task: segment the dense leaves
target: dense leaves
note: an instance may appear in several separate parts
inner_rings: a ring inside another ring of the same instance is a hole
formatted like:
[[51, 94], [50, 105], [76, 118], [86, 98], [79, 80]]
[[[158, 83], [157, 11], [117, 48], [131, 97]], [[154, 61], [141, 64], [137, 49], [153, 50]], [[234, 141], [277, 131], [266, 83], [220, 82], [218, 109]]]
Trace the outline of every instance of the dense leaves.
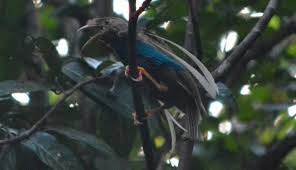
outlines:
[[55, 137], [49, 134], [42, 132], [37, 132], [31, 137], [27, 140], [21, 143], [25, 146], [25, 147], [29, 149], [37, 155], [37, 156], [42, 162], [50, 167], [55, 170], [82, 170], [84, 169], [77, 158], [76, 157], [73, 152], [72, 152], [66, 147], [58, 142]]
[[9, 80], [5, 81], [0, 82], [0, 96], [5, 96], [9, 95], [13, 93], [23, 93], [41, 91], [47, 90], [48, 89], [44, 86], [33, 82], [24, 82]]
[[68, 138], [73, 140], [82, 144], [85, 144], [97, 150], [98, 152], [99, 153], [107, 157], [115, 157], [115, 154], [111, 147], [109, 146], [102, 141], [98, 139], [94, 136], [77, 130], [69, 128], [63, 127], [48, 127], [47, 129], [48, 131], [52, 131], [56, 133], [60, 134], [67, 137]]
[[[82, 87], [49, 117], [34, 135], [18, 143], [0, 146], [0, 170], [38, 170], [42, 169], [51, 170], [83, 170], [116, 169], [120, 170], [143, 169], [145, 164], [137, 127], [133, 125], [131, 114], [134, 110], [129, 82], [123, 75], [124, 68], [122, 64], [114, 60], [114, 53], [110, 48], [101, 44], [96, 44], [85, 51], [80, 50], [82, 45], [89, 37], [76, 30], [86, 23], [87, 19], [95, 17], [98, 4], [102, 5], [104, 0], [51, 1], [11, 0], [0, 0], [0, 140], [13, 137], [31, 127], [51, 107], [59, 101], [70, 87], [86, 79], [100, 76], [98, 81]], [[220, 94], [215, 101], [203, 95], [209, 115], [204, 117], [201, 129], [203, 140], [194, 148], [194, 169], [211, 169], [216, 170], [258, 169], [262, 167], [286, 169], [296, 169], [295, 137], [296, 120], [295, 89], [295, 61], [296, 55], [295, 36], [285, 35], [289, 32], [295, 32], [295, 0], [281, 1], [277, 15], [272, 18], [262, 36], [248, 53], [251, 61], [239, 61], [218, 84]], [[205, 0], [199, 7], [201, 37], [204, 54], [203, 62], [211, 71], [230, 54], [237, 44], [248, 34], [269, 1]], [[188, 11], [187, 0], [155, 0], [140, 19], [139, 26], [182, 45], [184, 41]], [[148, 120], [157, 160], [164, 156], [163, 169], [168, 170], [176, 169], [177, 157], [169, 158], [164, 154], [170, 149], [171, 141], [167, 124], [161, 115], [157, 115]], [[158, 102], [151, 99], [147, 94], [143, 93], [146, 110], [158, 106]], [[13, 97], [12, 93], [24, 93], [27, 101], [24, 105], [10, 99], [25, 100]], [[172, 107], [171, 111], [178, 121], [183, 119], [176, 109]], [[113, 0], [116, 4], [125, 0]], [[287, 22], [292, 20], [291, 24], [286, 28]], [[271, 162], [279, 165], [270, 167]], [[176, 127], [177, 134], [181, 130]]]
[[16, 153], [15, 148], [9, 147], [11, 146], [7, 146], [2, 149], [4, 149], [3, 154], [4, 154], [0, 160], [0, 169], [3, 170], [14, 170], [18, 169], [16, 167]]

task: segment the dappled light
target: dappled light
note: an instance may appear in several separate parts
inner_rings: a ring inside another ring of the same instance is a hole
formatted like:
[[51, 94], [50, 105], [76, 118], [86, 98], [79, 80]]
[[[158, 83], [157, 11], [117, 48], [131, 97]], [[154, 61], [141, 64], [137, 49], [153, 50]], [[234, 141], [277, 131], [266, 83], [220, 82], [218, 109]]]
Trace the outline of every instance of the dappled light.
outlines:
[[0, 170], [195, 170], [296, 170], [296, 36], [295, 0], [238, 1], [205, 0], [35, 0], [0, 0]]
[[224, 134], [230, 134], [232, 130], [232, 123], [230, 121], [226, 120], [224, 121], [220, 123], [219, 123], [218, 127], [219, 131], [220, 132]]
[[249, 95], [251, 94], [250, 85], [248, 84], [246, 84], [242, 86], [240, 90], [240, 94], [244, 96]]
[[40, 8], [44, 5], [43, 4], [42, 0], [32, 0], [35, 7], [36, 8]]
[[164, 23], [160, 25], [160, 28], [167, 29], [168, 25], [169, 27], [170, 21], [168, 21], [164, 22]]
[[222, 112], [224, 106], [222, 105], [224, 104], [219, 101], [214, 101], [210, 103], [209, 108], [209, 114], [213, 117], [218, 118]]
[[291, 105], [293, 106], [289, 106], [288, 109], [288, 115], [291, 117], [295, 117], [296, 119], [296, 105]]
[[25, 106], [29, 104], [30, 100], [29, 93], [12, 93], [11, 95], [15, 101], [17, 101], [20, 105]]
[[56, 49], [60, 55], [61, 56], [63, 57], [68, 55], [69, 49], [68, 41], [64, 38], [61, 38], [61, 39], [57, 41]]
[[178, 167], [179, 163], [179, 158], [177, 157], [173, 157], [169, 159], [165, 162], [168, 164], [169, 164], [173, 167]]

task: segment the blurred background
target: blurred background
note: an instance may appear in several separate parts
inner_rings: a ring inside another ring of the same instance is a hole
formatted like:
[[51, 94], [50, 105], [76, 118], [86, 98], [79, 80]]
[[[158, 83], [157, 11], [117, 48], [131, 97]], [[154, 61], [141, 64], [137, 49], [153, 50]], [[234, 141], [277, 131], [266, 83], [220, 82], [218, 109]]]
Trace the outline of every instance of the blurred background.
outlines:
[[[266, 31], [251, 48], [219, 82], [220, 94], [217, 100], [207, 102], [209, 116], [204, 119], [202, 125], [203, 140], [196, 145], [193, 152], [194, 160], [194, 169], [215, 170], [271, 169], [296, 170], [296, 87], [296, 31], [295, 0], [281, 1], [277, 14], [271, 18]], [[14, 136], [32, 126], [39, 118], [63, 96], [64, 90], [86, 77], [96, 74], [97, 68], [89, 67], [89, 63], [81, 59], [80, 48], [86, 39], [78, 29], [86, 24], [87, 20], [96, 17], [116, 16], [128, 19], [128, 0], [0, 0], [0, 139]], [[144, 169], [144, 159], [137, 127], [133, 125], [130, 114], [133, 110], [129, 88], [125, 82], [121, 82], [116, 99], [108, 97], [105, 93], [112, 85], [109, 80], [113, 78], [110, 72], [111, 77], [100, 85], [90, 85], [77, 92], [55, 111], [38, 132], [28, 140], [15, 144], [0, 146], [0, 170], [37, 170], [64, 169], [109, 170]], [[198, 8], [200, 12], [200, 30], [204, 56], [201, 60], [212, 71], [226, 58], [251, 29], [262, 15], [268, 0], [201, 0]], [[139, 26], [184, 46], [188, 17], [187, 1], [179, 0], [153, 0], [150, 8], [141, 15]], [[162, 158], [169, 149], [171, 141], [166, 123], [159, 117], [149, 121], [152, 138], [157, 157]], [[176, 169], [180, 158], [174, 155], [161, 163], [158, 168], [167, 170]], [[140, 6], [143, 0], [137, 0], [137, 6]], [[121, 67], [115, 64], [110, 70]], [[154, 104], [147, 100], [147, 107]]]

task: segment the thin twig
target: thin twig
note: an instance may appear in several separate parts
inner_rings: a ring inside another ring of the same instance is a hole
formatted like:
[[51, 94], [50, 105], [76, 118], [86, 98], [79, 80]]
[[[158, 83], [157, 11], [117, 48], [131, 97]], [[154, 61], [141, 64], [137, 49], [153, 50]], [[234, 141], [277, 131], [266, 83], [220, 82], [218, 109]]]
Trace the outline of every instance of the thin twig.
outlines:
[[[138, 83], [134, 81], [132, 81], [132, 89], [133, 101], [136, 113], [136, 117], [138, 118], [141, 123], [139, 126], [141, 138], [142, 139], [143, 147], [144, 152], [146, 161], [146, 166], [148, 170], [153, 170], [156, 168], [156, 164], [154, 159], [153, 148], [151, 142], [147, 121], [145, 118], [145, 113], [144, 106], [140, 92], [138, 87]], [[133, 77], [137, 77], [138, 75], [136, 60], [136, 36], [137, 20], [139, 16], [149, 5], [151, 1], [152, 0], [147, 0], [143, 2], [142, 6], [136, 11], [135, 0], [129, 0], [129, 10], [128, 35], [128, 46], [129, 64], [132, 78]]]
[[[137, 20], [140, 15], [140, 14], [144, 12], [147, 7], [148, 9], [148, 7], [150, 4], [152, 0], [145, 0], [139, 8], [140, 9], [138, 9], [131, 15], [130, 16], [130, 20], [134, 20], [138, 21]], [[130, 10], [130, 15], [131, 13], [131, 8]]]
[[1, 140], [0, 141], [0, 146], [6, 144], [18, 142], [28, 138], [29, 137], [37, 131], [38, 127], [40, 127], [44, 122], [57, 108], [61, 106], [63, 102], [77, 90], [83, 86], [96, 80], [97, 80], [97, 77], [87, 80], [84, 81], [77, 84], [73, 87], [64, 93], [64, 95], [60, 101], [46, 112], [41, 119], [40, 119], [29, 129], [12, 138]]
[[279, 0], [270, 0], [264, 12], [264, 14], [259, 20], [249, 33], [244, 39], [234, 50], [229, 57], [226, 58], [212, 73], [214, 77], [216, 80], [221, 78], [224, 74], [228, 72], [229, 70], [245, 53], [255, 42], [261, 34], [266, 28], [270, 20], [275, 13], [278, 6]]

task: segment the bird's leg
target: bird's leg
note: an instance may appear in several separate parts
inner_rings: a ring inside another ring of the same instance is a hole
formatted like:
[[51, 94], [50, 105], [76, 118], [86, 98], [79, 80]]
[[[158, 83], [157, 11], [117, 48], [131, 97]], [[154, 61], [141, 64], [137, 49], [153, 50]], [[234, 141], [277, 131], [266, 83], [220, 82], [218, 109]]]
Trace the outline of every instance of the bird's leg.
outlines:
[[[131, 79], [135, 81], [142, 81], [143, 79], [143, 75], [149, 79], [156, 87], [160, 92], [165, 92], [169, 89], [168, 88], [167, 86], [160, 83], [154, 78], [152, 76], [145, 68], [141, 67], [137, 67], [139, 75], [137, 78], [132, 78], [131, 76]], [[129, 74], [129, 67], [127, 66], [126, 65], [125, 74], [128, 77], [130, 77]]]
[[123, 71], [123, 69], [120, 69], [119, 72], [118, 70], [114, 76], [114, 79], [112, 85], [113, 86], [109, 89], [109, 93], [113, 95], [114, 97], [116, 93], [115, 92], [115, 91], [119, 84], [120, 76], [122, 75]]
[[[145, 119], [149, 119], [150, 118], [156, 114], [164, 110], [165, 109], [170, 108], [170, 106], [166, 104], [165, 104], [163, 105], [162, 105], [156, 108], [152, 109], [148, 111], [145, 111], [145, 117], [146, 115]], [[139, 121], [137, 115], [138, 114], [134, 112], [133, 114], [132, 112], [134, 123], [135, 125], [139, 125], [143, 123]]]

